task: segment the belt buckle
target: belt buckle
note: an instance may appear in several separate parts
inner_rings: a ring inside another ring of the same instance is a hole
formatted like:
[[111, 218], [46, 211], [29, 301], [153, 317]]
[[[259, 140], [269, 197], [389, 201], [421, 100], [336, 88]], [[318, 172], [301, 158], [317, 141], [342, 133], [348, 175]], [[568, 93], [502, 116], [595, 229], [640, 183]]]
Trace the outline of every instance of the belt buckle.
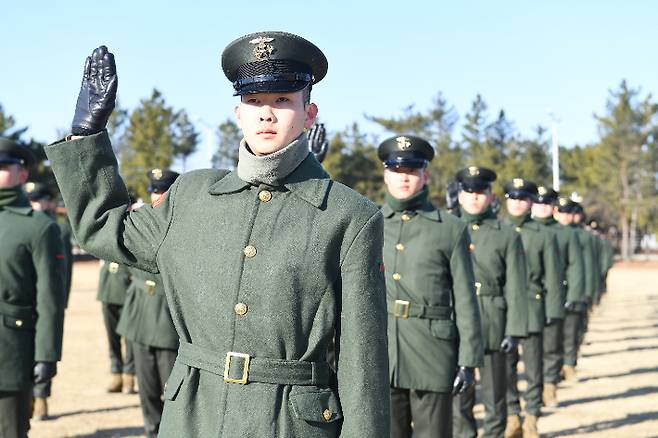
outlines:
[[[250, 357], [248, 354], [233, 352], [228, 352], [226, 356], [224, 372], [223, 378], [226, 383], [234, 383], [244, 385], [247, 383], [248, 376], [250, 363]], [[242, 358], [244, 362], [241, 378], [233, 378], [229, 377], [231, 362], [233, 357]]]
[[410, 303], [409, 301], [401, 300], [395, 300], [394, 313], [395, 318], [406, 319], [409, 317], [409, 309]]

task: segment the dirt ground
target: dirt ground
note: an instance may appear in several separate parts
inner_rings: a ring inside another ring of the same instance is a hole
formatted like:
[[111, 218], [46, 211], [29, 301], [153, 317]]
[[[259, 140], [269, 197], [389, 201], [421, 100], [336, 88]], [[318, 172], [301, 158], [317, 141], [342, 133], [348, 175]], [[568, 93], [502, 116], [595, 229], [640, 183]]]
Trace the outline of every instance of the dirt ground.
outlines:
[[[547, 409], [539, 424], [543, 437], [658, 437], [658, 263], [634, 263], [615, 266], [609, 276], [609, 292], [591, 318], [590, 327], [578, 366], [579, 382], [562, 385], [558, 393], [560, 404], [559, 408]], [[78, 262], [74, 267], [73, 290], [66, 316], [63, 359], [53, 385], [53, 395], [50, 400], [51, 421], [32, 422], [31, 438], [73, 437], [142, 437], [142, 421], [138, 395], [106, 394], [105, 388], [109, 380], [109, 359], [99, 302], [95, 300], [98, 271], [98, 262]]]

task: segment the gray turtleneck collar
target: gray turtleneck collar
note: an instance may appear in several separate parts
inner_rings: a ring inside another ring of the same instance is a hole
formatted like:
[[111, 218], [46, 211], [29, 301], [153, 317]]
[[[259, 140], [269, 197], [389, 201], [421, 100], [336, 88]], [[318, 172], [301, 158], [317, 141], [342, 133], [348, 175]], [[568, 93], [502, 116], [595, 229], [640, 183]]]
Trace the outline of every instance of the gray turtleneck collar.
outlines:
[[256, 185], [263, 183], [272, 186], [281, 185], [282, 181], [296, 169], [309, 154], [308, 139], [304, 131], [302, 134], [286, 147], [269, 155], [259, 156], [254, 155], [249, 149], [244, 139], [240, 142], [239, 153], [239, 159], [237, 167], [237, 173], [240, 179], [246, 182]]

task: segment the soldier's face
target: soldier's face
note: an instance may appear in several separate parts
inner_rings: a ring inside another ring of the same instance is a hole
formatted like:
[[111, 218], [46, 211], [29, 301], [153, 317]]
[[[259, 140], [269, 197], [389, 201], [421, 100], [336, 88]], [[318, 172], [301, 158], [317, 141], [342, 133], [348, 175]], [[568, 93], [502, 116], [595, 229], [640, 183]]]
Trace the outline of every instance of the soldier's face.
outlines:
[[21, 165], [17, 164], [0, 164], [0, 188], [12, 188], [23, 184], [27, 181], [28, 173]]
[[554, 217], [556, 221], [562, 225], [569, 225], [573, 223], [574, 215], [570, 213], [560, 212], [555, 209], [554, 212]]
[[304, 102], [304, 95], [302, 91], [288, 93], [259, 93], [242, 96], [240, 104], [234, 108], [237, 122], [250, 149], [256, 155], [265, 155], [270, 154], [286, 147], [302, 133], [305, 128], [310, 128], [316, 119], [318, 110], [315, 104], [308, 104]]
[[384, 171], [384, 181], [390, 195], [397, 199], [406, 199], [420, 191], [429, 179], [429, 175], [424, 168], [386, 168]]
[[489, 189], [477, 192], [470, 192], [463, 190], [459, 192], [459, 203], [466, 212], [470, 214], [476, 215], [484, 212], [494, 200], [493, 192]]
[[543, 219], [550, 217], [553, 213], [553, 205], [551, 204], [536, 203], [532, 205], [532, 216]]
[[532, 202], [528, 199], [516, 199], [506, 198], [506, 205], [508, 213], [513, 216], [521, 216], [529, 212], [532, 206]]

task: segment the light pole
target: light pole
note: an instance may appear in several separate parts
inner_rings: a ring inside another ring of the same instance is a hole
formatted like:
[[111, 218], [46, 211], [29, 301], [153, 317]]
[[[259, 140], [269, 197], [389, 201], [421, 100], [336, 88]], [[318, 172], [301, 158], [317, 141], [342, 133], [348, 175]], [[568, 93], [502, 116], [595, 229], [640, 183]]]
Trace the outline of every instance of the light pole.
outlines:
[[548, 109], [547, 111], [549, 116], [551, 120], [551, 131], [552, 145], [551, 149], [552, 159], [552, 167], [553, 189], [559, 192], [560, 188], [559, 158], [559, 150], [557, 130], [557, 124], [559, 121], [552, 110]]

